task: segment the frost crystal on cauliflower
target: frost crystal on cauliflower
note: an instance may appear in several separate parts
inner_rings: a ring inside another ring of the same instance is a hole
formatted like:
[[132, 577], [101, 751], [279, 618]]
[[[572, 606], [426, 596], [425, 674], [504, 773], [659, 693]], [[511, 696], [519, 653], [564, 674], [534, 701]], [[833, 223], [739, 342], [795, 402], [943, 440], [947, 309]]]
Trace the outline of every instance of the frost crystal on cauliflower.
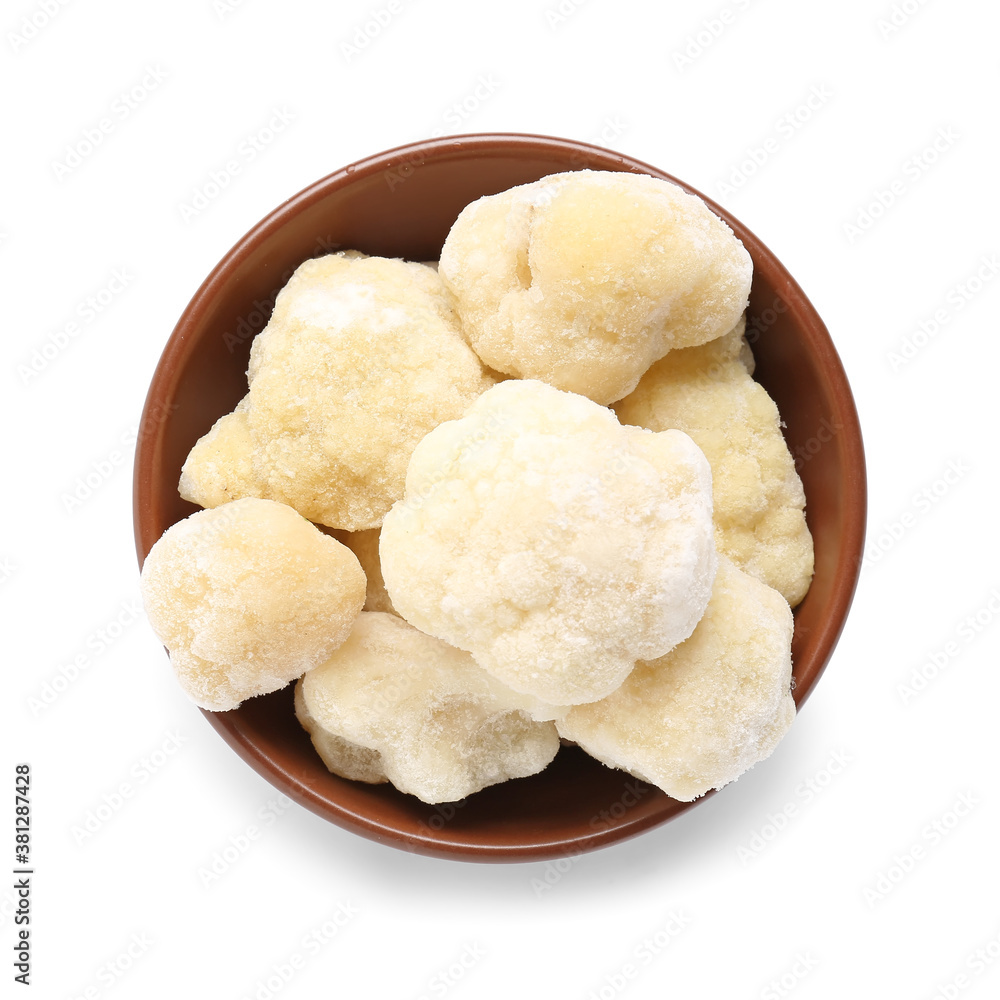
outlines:
[[661, 431], [672, 427], [686, 432], [704, 452], [712, 469], [716, 547], [744, 570], [779, 591], [793, 607], [801, 601], [809, 588], [813, 571], [813, 543], [804, 515], [805, 493], [782, 433], [778, 411], [765, 389], [752, 379], [753, 359], [743, 334], [745, 324], [742, 320], [731, 333], [709, 344], [670, 352], [646, 373], [634, 392], [614, 406], [622, 422]]
[[700, 200], [668, 182], [645, 175], [585, 170], [553, 175], [473, 202], [460, 213], [443, 246], [439, 272], [454, 294], [466, 337], [481, 359], [493, 369], [522, 378], [537, 379], [606, 404], [629, 394], [648, 367], [672, 348], [697, 345], [723, 335], [734, 326], [747, 304], [753, 268], [749, 254], [725, 223]]
[[235, 413], [223, 418], [196, 444], [184, 466], [180, 487], [183, 497], [206, 506], [243, 496], [260, 496], [287, 503], [312, 521], [352, 531], [378, 527], [386, 511], [402, 494], [406, 465], [415, 445], [431, 427], [460, 415], [471, 401], [493, 383], [461, 335], [448, 294], [433, 266], [345, 252], [303, 262], [278, 296], [270, 321], [254, 342], [250, 358], [248, 394]]
[[183, 467], [178, 490], [182, 497], [205, 508], [213, 508], [237, 499], [262, 496], [253, 471], [253, 444], [246, 412], [248, 397], [245, 397], [234, 411], [219, 418], [209, 431], [193, 447]]
[[169, 528], [150, 550], [142, 569], [141, 590], [150, 625], [169, 651], [171, 662], [186, 693], [199, 707], [222, 712], [237, 707], [244, 699], [277, 690], [327, 658], [346, 638], [365, 600], [365, 577], [353, 553], [288, 507], [268, 500], [248, 498], [196, 513]]
[[342, 777], [371, 784], [384, 783], [388, 781], [378, 750], [360, 746], [324, 729], [311, 714], [305, 700], [302, 677], [295, 686], [294, 708], [297, 719], [309, 735], [314, 748], [328, 770]]
[[692, 636], [668, 654], [653, 661], [639, 663], [620, 688], [602, 701], [572, 708], [556, 723], [561, 736], [576, 742], [596, 759], [654, 784], [675, 798], [686, 802], [731, 781], [771, 753], [794, 720], [795, 706], [790, 692], [792, 615], [782, 595], [742, 571], [722, 556], [708, 608]]
[[552, 722], [534, 722], [527, 714], [532, 700], [510, 691], [479, 667], [468, 654], [418, 631], [395, 615], [362, 611], [347, 641], [324, 663], [304, 675], [296, 695], [297, 715], [328, 768], [341, 776], [374, 782], [388, 778], [397, 788], [430, 803], [458, 800], [492, 784], [540, 772], [554, 757], [560, 744]]
[[438, 426], [416, 447], [407, 472], [406, 495], [385, 518], [379, 547], [385, 584], [396, 611], [420, 629], [473, 654], [478, 663], [507, 685], [557, 707], [604, 698], [624, 680], [638, 659], [658, 657], [689, 636], [707, 605], [716, 566], [711, 517], [711, 477], [705, 457], [685, 434], [675, 431], [656, 433], [620, 425], [611, 411], [584, 398], [529, 379], [501, 382], [478, 399], [461, 419]]

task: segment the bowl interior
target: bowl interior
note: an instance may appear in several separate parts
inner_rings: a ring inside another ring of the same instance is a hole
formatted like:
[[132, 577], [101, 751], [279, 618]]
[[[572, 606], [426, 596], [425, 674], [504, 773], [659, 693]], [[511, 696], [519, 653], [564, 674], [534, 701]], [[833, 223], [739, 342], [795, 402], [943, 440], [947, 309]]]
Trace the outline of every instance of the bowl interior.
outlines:
[[[276, 294], [303, 260], [342, 248], [416, 260], [434, 260], [457, 213], [472, 200], [555, 172], [583, 168], [645, 172], [695, 189], [644, 163], [589, 145], [538, 136], [498, 135], [434, 140], [389, 151], [335, 172], [287, 201], [240, 240], [205, 281], [180, 319], [156, 368], [141, 421], [135, 468], [134, 519], [139, 563], [165, 529], [198, 509], [176, 493], [180, 469], [192, 444], [245, 394], [247, 361], [253, 336], [266, 325]], [[293, 715], [291, 687], [226, 713], [204, 713], [231, 746], [278, 789], [329, 820], [368, 837], [423, 854], [481, 860], [533, 860], [594, 848], [632, 836], [690, 807], [625, 774], [605, 767], [574, 747], [563, 747], [551, 766], [538, 775], [489, 788], [460, 803], [429, 806], [386, 785], [370, 786], [341, 779], [326, 770]], [[809, 594], [796, 611], [793, 651], [795, 701], [801, 706], [827, 663], [845, 619], [856, 584], [862, 554], [866, 499], [863, 451], [856, 411], [845, 375], [826, 328], [793, 278], [756, 237], [709, 199], [704, 199], [745, 244], [755, 264], [747, 328], [757, 361], [756, 377], [776, 400], [807, 496], [807, 519], [815, 541], [816, 573]]]

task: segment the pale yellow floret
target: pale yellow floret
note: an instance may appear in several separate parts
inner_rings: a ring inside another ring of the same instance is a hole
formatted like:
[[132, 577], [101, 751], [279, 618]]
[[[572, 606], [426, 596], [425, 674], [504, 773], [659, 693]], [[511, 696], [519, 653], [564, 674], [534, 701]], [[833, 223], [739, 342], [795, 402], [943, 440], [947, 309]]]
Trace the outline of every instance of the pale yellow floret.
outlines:
[[328, 731], [318, 724], [307, 708], [303, 691], [303, 679], [299, 678], [295, 688], [294, 707], [297, 719], [309, 735], [315, 749], [328, 770], [342, 777], [371, 784], [384, 783], [388, 781], [381, 763], [381, 755], [378, 750], [362, 747]]
[[250, 357], [248, 394], [241, 406], [246, 420], [225, 418], [194, 448], [183, 470], [182, 494], [196, 502], [215, 501], [241, 490], [289, 504], [312, 521], [351, 531], [377, 527], [392, 503], [402, 495], [406, 465], [416, 443], [435, 425], [458, 416], [492, 381], [461, 335], [448, 293], [433, 267], [345, 251], [302, 263], [278, 296], [271, 320], [254, 342]]
[[661, 655], [691, 634], [708, 601], [717, 562], [712, 537], [710, 471], [703, 455], [685, 434], [674, 431], [659, 434], [620, 425], [611, 411], [584, 398], [528, 379], [501, 383], [478, 398], [462, 419], [438, 426], [415, 449], [407, 474], [406, 497], [392, 508], [382, 527], [380, 555], [386, 587], [396, 611], [420, 629], [472, 653], [478, 663], [510, 687], [556, 707], [603, 698], [622, 682], [638, 659]]
[[647, 368], [670, 349], [705, 343], [730, 331], [747, 305], [753, 265], [743, 245], [704, 202], [671, 183], [642, 174], [584, 171], [558, 174], [473, 202], [460, 213], [443, 246], [439, 273], [453, 293], [466, 337], [484, 363], [499, 371], [580, 393], [604, 405], [630, 393]]
[[245, 397], [234, 411], [221, 417], [213, 426], [193, 447], [183, 467], [178, 490], [182, 497], [205, 508], [213, 508], [236, 499], [260, 496], [260, 488], [254, 477], [252, 457], [252, 441], [247, 418]]
[[277, 690], [327, 658], [347, 636], [365, 600], [365, 577], [353, 553], [286, 506], [264, 499], [247, 498], [196, 513], [169, 528], [151, 549], [143, 566], [141, 587], [145, 610], [154, 631], [167, 648], [183, 689], [197, 705], [216, 712], [236, 708], [244, 699]]
[[552, 722], [533, 722], [528, 713], [531, 700], [512, 692], [480, 668], [468, 654], [424, 634], [393, 614], [362, 612], [347, 640], [326, 662], [305, 674], [297, 698], [300, 718], [329, 769], [342, 776], [371, 781], [386, 776], [396, 788], [429, 803], [457, 800], [498, 782], [539, 772], [554, 758], [560, 744]]
[[731, 781], [771, 753], [794, 719], [795, 707], [790, 693], [792, 618], [787, 602], [775, 591], [737, 568], [722, 556], [708, 609], [692, 636], [664, 657], [638, 664], [620, 688], [602, 701], [572, 708], [557, 724], [560, 734], [612, 768], [620, 768], [659, 787], [675, 798], [686, 802]]
[[751, 378], [752, 356], [744, 339], [742, 321], [729, 335], [704, 346], [672, 351], [648, 371], [634, 392], [614, 406], [622, 422], [661, 431], [674, 427], [687, 433], [703, 450], [712, 469], [716, 545], [719, 552], [728, 556], [742, 569], [778, 590], [794, 608], [802, 599], [810, 586], [813, 570], [813, 543], [804, 515], [805, 494], [793, 460], [782, 434], [778, 409], [762, 387]]

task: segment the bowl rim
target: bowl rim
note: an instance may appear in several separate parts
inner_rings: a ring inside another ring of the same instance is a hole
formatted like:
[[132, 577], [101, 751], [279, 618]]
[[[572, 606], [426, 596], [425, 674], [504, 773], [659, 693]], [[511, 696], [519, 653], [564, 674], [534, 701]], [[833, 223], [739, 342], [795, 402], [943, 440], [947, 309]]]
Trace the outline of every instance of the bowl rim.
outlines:
[[[140, 569], [149, 550], [159, 537], [151, 508], [166, 422], [154, 418], [158, 400], [169, 396], [170, 385], [195, 343], [189, 333], [216, 294], [246, 257], [291, 219], [341, 187], [375, 174], [408, 166], [419, 167], [431, 156], [436, 162], [480, 156], [518, 158], [531, 151], [561, 153], [583, 160], [579, 169], [614, 169], [648, 174], [672, 182], [700, 198], [738, 234], [754, 261], [765, 260], [782, 279], [781, 296], [806, 331], [818, 364], [831, 388], [845, 479], [845, 493], [853, 499], [843, 512], [843, 540], [837, 552], [834, 582], [820, 627], [812, 638], [816, 652], [805, 676], [799, 678], [792, 695], [800, 710], [825, 670], [844, 627], [860, 577], [867, 515], [867, 478], [860, 422], [847, 376], [827, 328], [804, 291], [770, 249], [726, 209], [689, 184], [644, 161], [590, 143], [533, 133], [500, 132], [450, 135], [399, 145], [348, 164], [313, 182], [278, 205], [238, 239], [205, 278], [179, 317], [164, 347], [152, 377], [140, 420], [133, 476], [133, 518], [136, 549]], [[619, 843], [669, 820], [715, 793], [684, 803], [669, 799], [670, 808], [602, 831], [523, 844], [469, 842], [457, 837], [437, 839], [404, 832], [324, 798], [287, 772], [247, 735], [231, 713], [202, 712], [210, 723], [251, 767], [290, 798], [331, 822], [367, 838], [411, 852], [459, 861], [531, 861], [562, 857]]]

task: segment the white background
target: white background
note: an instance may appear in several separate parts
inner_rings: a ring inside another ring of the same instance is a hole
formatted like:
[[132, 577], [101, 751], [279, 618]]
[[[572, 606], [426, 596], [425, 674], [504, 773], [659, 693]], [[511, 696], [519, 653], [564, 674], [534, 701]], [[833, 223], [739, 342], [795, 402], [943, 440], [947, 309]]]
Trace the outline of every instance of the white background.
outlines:
[[[4, 636], [3, 769], [11, 802], [15, 762], [33, 764], [33, 987], [35, 997], [510, 997], [894, 997], [996, 997], [1000, 991], [1000, 802], [997, 723], [1000, 573], [996, 566], [997, 318], [997, 178], [998, 12], [987, 0], [905, 0], [893, 17], [893, 1], [570, 2], [542, 1], [400, 0], [364, 49], [344, 49], [381, 2], [75, 0], [26, 40], [23, 16], [43, 22], [42, 5], [9, 0], [0, 15], [2, 364], [0, 374], [5, 479], [0, 591]], [[791, 733], [771, 759], [676, 821], [619, 846], [556, 864], [482, 865], [425, 859], [374, 844], [289, 805], [224, 744], [174, 684], [162, 648], [132, 607], [138, 592], [131, 517], [131, 443], [150, 376], [177, 317], [213, 264], [260, 217], [302, 187], [346, 163], [403, 142], [456, 131], [528, 131], [596, 141], [659, 166], [721, 201], [779, 255], [826, 319], [855, 391], [866, 442], [870, 481], [869, 557], [841, 644]], [[242, 169], [207, 207], [185, 221], [180, 210], [233, 157]], [[261, 834], [221, 877], [206, 885], [198, 873], [253, 825]], [[0, 893], [5, 984], [12, 978], [13, 895], [5, 876]], [[75, 168], [55, 168], [103, 117], [113, 128]], [[72, 321], [77, 334], [30, 378], [22, 367]], [[278, 110], [293, 119], [251, 158], [244, 150]], [[81, 654], [86, 664], [41, 710], [34, 701]], [[98, 315], [85, 305], [120, 271], [119, 289]], [[77, 480], [97, 470], [99, 485], [83, 503], [69, 504]], [[91, 834], [82, 826], [107, 800], [121, 806]], [[1, 865], [13, 867], [12, 804]], [[118, 96], [136, 86], [142, 98], [129, 109]], [[465, 954], [461, 979], [447, 972]]]

